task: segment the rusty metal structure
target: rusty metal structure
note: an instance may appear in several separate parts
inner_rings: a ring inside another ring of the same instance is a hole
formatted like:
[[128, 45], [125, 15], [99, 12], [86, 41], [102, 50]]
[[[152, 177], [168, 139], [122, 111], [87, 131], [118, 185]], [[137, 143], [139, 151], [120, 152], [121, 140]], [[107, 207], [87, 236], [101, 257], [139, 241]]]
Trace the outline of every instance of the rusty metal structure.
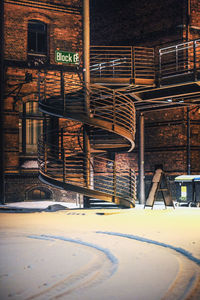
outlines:
[[[91, 84], [89, 91], [86, 87], [84, 82], [77, 79], [73, 79], [65, 78], [65, 74], [61, 73], [50, 79], [46, 77], [40, 83], [40, 108], [44, 113], [66, 119], [76, 121], [70, 125], [57, 131], [46, 132], [43, 137], [39, 142], [39, 153], [40, 175], [42, 180], [85, 195], [89, 197], [98, 198], [116, 203], [124, 206], [133, 207], [136, 196], [135, 185], [135, 175], [132, 169], [124, 167], [124, 171], [114, 160], [107, 158], [107, 151], [115, 151], [121, 149], [130, 151], [134, 147], [135, 125], [135, 110], [133, 102], [129, 97], [109, 88]], [[89, 99], [89, 113], [85, 105], [85, 98]]]
[[134, 171], [126, 166], [118, 165], [117, 161], [109, 158], [110, 150], [114, 153], [121, 151], [130, 151], [134, 148], [135, 128], [135, 111], [143, 112], [181, 106], [200, 106], [200, 39], [160, 49], [156, 49], [137, 47], [101, 47], [95, 46], [90, 48], [90, 82], [85, 82], [79, 75], [70, 77], [62, 71], [50, 76], [43, 74], [38, 80], [40, 110], [45, 114], [69, 120], [68, 125], [58, 131], [45, 132], [39, 143], [39, 159], [40, 177], [44, 182], [76, 192], [92, 198], [96, 198], [115, 203], [125, 207], [134, 207], [136, 198], [136, 179]]

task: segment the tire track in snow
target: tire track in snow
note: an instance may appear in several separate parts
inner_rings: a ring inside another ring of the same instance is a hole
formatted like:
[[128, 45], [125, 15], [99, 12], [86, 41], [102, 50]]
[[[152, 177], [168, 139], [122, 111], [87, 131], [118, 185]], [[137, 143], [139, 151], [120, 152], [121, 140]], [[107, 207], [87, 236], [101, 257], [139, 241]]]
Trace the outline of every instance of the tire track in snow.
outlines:
[[[29, 300], [38, 298], [41, 299], [57, 299], [70, 294], [75, 291], [79, 289], [84, 288], [95, 285], [107, 279], [113, 275], [116, 271], [118, 267], [118, 261], [116, 257], [107, 249], [99, 246], [95, 244], [86, 242], [76, 239], [61, 236], [47, 235], [29, 235], [28, 238], [50, 241], [56, 240], [73, 243], [83, 246], [91, 248], [100, 253], [95, 260], [92, 261], [84, 267], [66, 277], [40, 292], [30, 296], [26, 299]], [[102, 260], [102, 255], [104, 255], [104, 260]]]
[[[173, 250], [182, 255], [187, 259], [179, 260], [179, 265], [180, 269], [175, 279], [169, 288], [167, 292], [163, 297], [162, 300], [184, 300], [182, 299], [189, 300], [193, 300], [200, 299], [200, 268], [199, 270], [200, 263], [200, 259], [195, 257], [188, 251], [180, 247], [176, 247], [166, 243], [160, 242], [146, 238], [134, 235], [122, 233], [114, 232], [96, 231], [97, 234], [102, 234], [126, 238], [154, 245], [159, 246]], [[196, 264], [191, 267], [191, 261]]]
[[108, 232], [98, 231], [95, 233], [105, 234], [115, 236], [123, 237], [147, 243], [152, 244], [159, 246], [160, 246], [174, 250], [179, 253], [183, 255], [190, 260], [194, 262], [198, 265], [200, 266], [200, 259], [199, 259], [195, 257], [188, 251], [182, 248], [173, 246], [169, 244], [164, 243], [149, 239], [142, 237], [137, 236], [129, 234], [120, 233], [114, 232]]

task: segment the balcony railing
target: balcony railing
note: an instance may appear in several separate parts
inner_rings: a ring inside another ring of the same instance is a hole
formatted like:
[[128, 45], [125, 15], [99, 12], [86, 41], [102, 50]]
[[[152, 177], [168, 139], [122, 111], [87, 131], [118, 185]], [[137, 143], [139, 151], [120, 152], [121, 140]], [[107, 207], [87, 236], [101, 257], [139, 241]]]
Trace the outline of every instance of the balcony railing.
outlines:
[[154, 84], [155, 74], [154, 53], [154, 49], [150, 48], [141, 47], [123, 46], [91, 46], [90, 51], [90, 63], [91, 81], [94, 82], [105, 83], [128, 84], [133, 83], [137, 85]]
[[159, 75], [160, 79], [182, 75], [193, 74], [194, 76], [195, 77], [198, 70], [200, 70], [200, 38], [199, 40], [191, 41], [168, 47], [160, 49], [159, 52]]
[[[153, 48], [125, 46], [91, 46], [90, 51], [90, 64], [91, 82], [103, 84], [107, 84], [128, 85], [133, 84], [136, 86], [154, 86], [157, 82], [168, 83], [166, 79], [176, 80], [173, 77], [179, 78], [179, 82], [190, 81], [194, 81], [198, 77], [200, 70], [200, 38], [199, 40], [191, 41], [159, 49], [157, 53]], [[159, 62], [157, 66], [155, 62], [155, 57], [158, 57]]]
[[51, 112], [60, 116], [70, 116], [71, 118], [79, 116], [81, 118], [86, 117], [85, 96], [90, 100], [88, 105], [89, 119], [94, 125], [95, 121], [101, 128], [101, 125], [107, 126], [114, 131], [117, 130], [118, 133], [130, 136], [133, 141], [135, 137], [135, 108], [132, 99], [121, 93], [113, 90], [102, 85], [91, 84], [89, 90], [84, 83], [75, 77], [74, 79], [70, 78], [63, 72], [56, 72], [55, 74], [51, 73], [47, 74], [39, 79], [38, 84], [40, 93], [39, 96], [40, 109], [44, 111]]
[[[136, 179], [135, 172], [130, 168], [126, 166], [122, 166], [120, 162], [117, 162], [98, 155], [93, 155], [89, 158], [84, 155], [82, 142], [83, 138], [83, 133], [80, 127], [74, 128], [74, 126], [63, 128], [59, 131], [54, 131], [46, 132], [45, 135], [40, 137], [38, 145], [38, 160], [40, 172], [45, 175], [56, 180], [79, 187], [88, 188], [87, 178], [88, 174], [88, 170], [87, 165], [89, 165], [90, 171], [90, 184], [89, 188], [94, 191], [105, 193], [114, 197], [120, 197], [126, 199], [132, 203], [136, 198]], [[49, 139], [55, 141], [50, 143]]]

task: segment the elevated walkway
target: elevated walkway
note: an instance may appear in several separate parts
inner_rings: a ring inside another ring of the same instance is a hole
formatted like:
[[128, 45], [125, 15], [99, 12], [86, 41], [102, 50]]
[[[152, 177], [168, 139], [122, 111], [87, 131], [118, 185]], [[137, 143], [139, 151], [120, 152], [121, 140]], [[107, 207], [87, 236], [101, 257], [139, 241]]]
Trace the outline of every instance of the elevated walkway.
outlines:
[[144, 47], [120, 47], [108, 46], [110, 47], [97, 46], [91, 47], [91, 81], [97, 83], [97, 82], [119, 90], [123, 93], [133, 98], [136, 110], [144, 111], [154, 109], [162, 109], [174, 106], [193, 105], [200, 105], [200, 40], [192, 41], [178, 44], [156, 50]]

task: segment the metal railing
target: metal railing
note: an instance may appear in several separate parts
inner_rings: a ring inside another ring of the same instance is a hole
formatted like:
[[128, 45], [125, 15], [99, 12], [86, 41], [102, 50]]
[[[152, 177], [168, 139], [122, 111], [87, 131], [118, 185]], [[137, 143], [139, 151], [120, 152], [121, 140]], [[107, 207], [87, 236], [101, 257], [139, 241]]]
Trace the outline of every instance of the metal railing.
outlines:
[[143, 79], [154, 80], [155, 76], [154, 50], [153, 48], [140, 47], [124, 46], [91, 46], [90, 51], [90, 68], [91, 78], [102, 78], [106, 79], [110, 78], [135, 80], [138, 79]]
[[135, 116], [135, 109], [134, 104], [130, 98], [124, 95], [119, 92], [103, 87], [104, 86], [91, 85], [90, 100], [90, 110], [91, 116], [95, 119], [106, 121], [112, 123], [114, 130], [116, 125], [130, 132], [134, 140], [136, 123]]
[[101, 46], [90, 46], [90, 67], [91, 77], [102, 77], [106, 78], [108, 77], [133, 78], [133, 58], [132, 47], [128, 46], [121, 47], [107, 46], [109, 47]]
[[[135, 108], [132, 99], [121, 93], [100, 85], [90, 84], [90, 89], [86, 88], [86, 85], [75, 76], [74, 78], [69, 78], [64, 72], [56, 72], [55, 74], [51, 73], [41, 77], [38, 83], [40, 93], [39, 100], [41, 106], [44, 110], [50, 108], [56, 113], [56, 111], [60, 114], [73, 117], [73, 115], [83, 115], [88, 116], [89, 111], [89, 118], [94, 120], [101, 120], [106, 127], [106, 122], [112, 124], [113, 132], [117, 126], [125, 130], [131, 134], [133, 141], [135, 136]], [[85, 105], [85, 99], [86, 95], [89, 100], [88, 108]]]
[[[62, 129], [58, 132], [55, 131], [51, 132], [46, 132], [46, 134], [39, 139], [38, 148], [38, 161], [40, 172], [45, 175], [56, 180], [58, 180], [64, 183], [68, 183], [76, 186], [88, 188], [87, 175], [88, 170], [86, 166], [88, 165], [88, 159], [84, 154], [82, 147], [83, 132], [80, 127], [74, 130], [74, 126]], [[97, 155], [92, 156], [89, 160], [90, 170], [90, 184], [89, 188], [94, 191], [98, 191], [117, 197], [125, 198], [134, 204], [136, 197], [136, 179], [134, 171], [131, 168], [123, 167], [114, 161]], [[53, 143], [48, 141], [49, 138], [53, 139], [56, 137], [57, 142]], [[68, 144], [72, 140], [73, 146]]]
[[128, 168], [127, 166], [122, 166], [118, 164], [120, 163], [100, 156], [95, 156], [93, 160], [93, 164], [94, 168], [93, 173], [93, 185], [96, 190], [110, 193], [114, 196], [125, 198], [130, 200], [136, 199], [136, 178], [135, 173], [132, 168]]
[[200, 38], [199, 40], [191, 41], [159, 49], [159, 75], [160, 79], [172, 76], [180, 75], [184, 74], [193, 73], [196, 75], [196, 71], [200, 69]]
[[154, 50], [153, 48], [139, 47], [133, 47], [133, 70], [134, 72], [133, 77], [135, 80], [138, 79], [150, 80], [154, 81], [155, 79], [155, 65]]

